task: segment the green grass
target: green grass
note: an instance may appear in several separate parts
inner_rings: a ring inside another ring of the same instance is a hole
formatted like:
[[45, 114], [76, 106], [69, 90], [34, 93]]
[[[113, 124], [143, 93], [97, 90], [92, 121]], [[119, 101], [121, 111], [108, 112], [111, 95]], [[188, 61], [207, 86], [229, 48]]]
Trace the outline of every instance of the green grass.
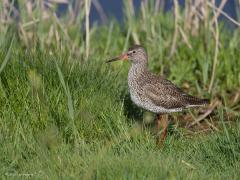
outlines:
[[[149, 69], [158, 74], [163, 74], [180, 86], [184, 83], [190, 84], [189, 92], [194, 95], [222, 99], [224, 104], [218, 107], [213, 120], [219, 123], [220, 132], [190, 136], [185, 135], [186, 128], [178, 127], [168, 135], [166, 145], [161, 149], [156, 148], [153, 126], [142, 124], [143, 118], [143, 112], [133, 105], [128, 97], [127, 82], [128, 63], [104, 64], [105, 60], [120, 53], [133, 43], [132, 36], [127, 33], [129, 29], [112, 21], [110, 26], [94, 27], [91, 33], [91, 47], [89, 61], [85, 61], [82, 42], [84, 37], [75, 34], [74, 27], [69, 35], [72, 42], [76, 43], [77, 51], [71, 51], [69, 42], [64, 41], [59, 44], [54, 40], [50, 45], [35, 41], [27, 47], [19, 39], [17, 34], [12, 41], [11, 36], [1, 37], [0, 58], [0, 172], [1, 178], [22, 178], [29, 177], [43, 179], [57, 179], [61, 178], [74, 179], [78, 178], [95, 179], [238, 179], [240, 163], [240, 142], [239, 101], [235, 102], [231, 99], [238, 91], [240, 84], [240, 72], [239, 29], [230, 33], [221, 29], [221, 45], [219, 51], [219, 59], [212, 93], [207, 93], [211, 75], [214, 50], [214, 40], [210, 37], [206, 50], [202, 36], [194, 37], [189, 36], [193, 49], [189, 49], [179, 40], [176, 54], [170, 58], [169, 54], [173, 29], [172, 24], [167, 22], [160, 16], [160, 21], [155, 21], [153, 29], [144, 29], [139, 21], [133, 20], [133, 24], [141, 42], [147, 49], [149, 56]], [[226, 123], [229, 119], [224, 115], [227, 111], [237, 114], [232, 119], [231, 126]]]

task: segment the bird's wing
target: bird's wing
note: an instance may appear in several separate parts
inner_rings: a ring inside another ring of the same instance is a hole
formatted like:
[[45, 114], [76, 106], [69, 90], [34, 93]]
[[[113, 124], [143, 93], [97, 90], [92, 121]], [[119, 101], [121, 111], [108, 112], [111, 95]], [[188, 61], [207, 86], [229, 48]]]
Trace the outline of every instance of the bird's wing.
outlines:
[[188, 102], [186, 100], [187, 97], [191, 97], [191, 96], [185, 93], [179, 88], [169, 81], [165, 79], [161, 79], [154, 82], [153, 81], [150, 83], [145, 84], [143, 88], [146, 99], [147, 98], [154, 104], [158, 106], [164, 107], [164, 108], [168, 109], [183, 108], [187, 106], [188, 104]]

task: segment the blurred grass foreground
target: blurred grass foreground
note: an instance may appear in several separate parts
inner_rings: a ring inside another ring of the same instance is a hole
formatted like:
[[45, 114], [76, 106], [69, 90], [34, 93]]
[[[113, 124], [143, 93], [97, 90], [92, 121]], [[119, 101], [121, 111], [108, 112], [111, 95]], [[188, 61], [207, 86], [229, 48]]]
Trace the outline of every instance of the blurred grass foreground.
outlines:
[[[15, 178], [56, 179], [62, 178], [83, 179], [238, 179], [240, 175], [240, 124], [239, 120], [240, 102], [240, 21], [232, 18], [223, 10], [227, 0], [222, 0], [217, 7], [214, 0], [186, 0], [184, 6], [180, 8], [178, 0], [174, 0], [172, 10], [168, 12], [161, 10], [163, 0], [149, 1], [140, 1], [140, 11], [135, 11], [132, 0], [124, 1], [124, 19], [120, 25], [114, 18], [108, 17], [97, 0], [48, 0], [30, 0], [26, 1], [4, 0], [0, 2], [0, 142], [0, 175], [2, 179]], [[210, 98], [213, 104], [205, 109], [171, 115], [170, 133], [163, 149], [157, 149], [154, 140], [153, 115], [142, 111], [130, 102], [127, 86], [128, 63], [104, 64], [105, 60], [124, 51], [133, 44], [141, 44], [146, 48], [150, 58], [149, 67], [154, 73], [163, 75], [193, 95]], [[103, 25], [90, 24], [89, 16], [91, 6], [95, 6], [103, 20], [110, 19]], [[230, 30], [218, 19], [221, 14], [237, 27]], [[60, 2], [68, 5], [65, 14], [59, 16], [55, 13]], [[238, 14], [240, 2], [235, 0], [236, 7]]]

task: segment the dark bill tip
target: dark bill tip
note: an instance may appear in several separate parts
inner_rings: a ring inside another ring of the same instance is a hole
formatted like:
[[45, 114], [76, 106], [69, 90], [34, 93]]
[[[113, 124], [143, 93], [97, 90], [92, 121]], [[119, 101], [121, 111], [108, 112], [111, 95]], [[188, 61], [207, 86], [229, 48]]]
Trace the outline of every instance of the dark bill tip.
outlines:
[[128, 59], [128, 57], [127, 53], [123, 54], [121, 56], [113, 58], [105, 62], [108, 63], [113, 62], [119, 60], [124, 60]]
[[111, 59], [107, 61], [105, 62], [107, 63], [113, 62], [119, 60], [121, 59], [118, 57], [116, 57]]

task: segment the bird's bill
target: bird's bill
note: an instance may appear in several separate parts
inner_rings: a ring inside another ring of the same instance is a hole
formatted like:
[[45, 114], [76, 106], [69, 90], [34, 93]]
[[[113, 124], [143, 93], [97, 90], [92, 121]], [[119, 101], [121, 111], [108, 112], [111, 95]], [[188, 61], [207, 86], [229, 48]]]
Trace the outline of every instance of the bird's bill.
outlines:
[[106, 61], [106, 63], [108, 63], [120, 60], [127, 60], [128, 58], [128, 57], [127, 53], [125, 53], [120, 56], [110, 59], [111, 60]]

